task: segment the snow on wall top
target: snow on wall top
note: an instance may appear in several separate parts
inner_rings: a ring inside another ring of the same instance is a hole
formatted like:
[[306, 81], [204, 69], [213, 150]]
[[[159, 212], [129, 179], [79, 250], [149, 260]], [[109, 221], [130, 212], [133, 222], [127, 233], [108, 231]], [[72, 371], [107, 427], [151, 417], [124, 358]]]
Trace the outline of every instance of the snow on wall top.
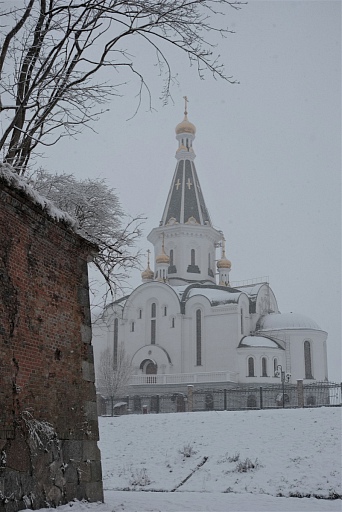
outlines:
[[0, 162], [0, 178], [7, 183], [7, 185], [13, 189], [23, 192], [33, 203], [41, 207], [46, 214], [55, 221], [62, 222], [72, 229], [77, 233], [77, 221], [67, 213], [57, 208], [53, 203], [36, 192], [32, 187], [28, 185], [26, 181], [16, 173], [12, 166], [6, 163]]
[[303, 329], [322, 330], [315, 321], [303, 315], [295, 313], [272, 313], [264, 316], [260, 321], [260, 331], [266, 331], [286, 329]]
[[279, 348], [279, 345], [271, 339], [260, 336], [245, 336], [241, 341], [239, 346], [246, 347], [264, 347], [275, 348]]

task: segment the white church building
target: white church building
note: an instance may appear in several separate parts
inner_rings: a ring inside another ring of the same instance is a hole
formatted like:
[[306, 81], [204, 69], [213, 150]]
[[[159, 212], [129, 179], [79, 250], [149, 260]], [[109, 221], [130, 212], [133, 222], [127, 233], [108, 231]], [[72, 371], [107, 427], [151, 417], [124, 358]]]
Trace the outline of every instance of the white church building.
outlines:
[[293, 313], [280, 313], [275, 296], [267, 281], [236, 287], [230, 285], [231, 263], [225, 254], [225, 240], [222, 233], [213, 227], [205, 202], [195, 166], [195, 153], [193, 147], [196, 129], [189, 120], [185, 109], [185, 118], [176, 128], [178, 147], [176, 154], [177, 164], [159, 226], [153, 229], [146, 239], [153, 245], [154, 255], [142, 275], [142, 283], [130, 294], [110, 304], [94, 326], [95, 365], [98, 365], [100, 352], [107, 348], [112, 352], [115, 365], [120, 352], [119, 348], [122, 344], [132, 363], [133, 373], [131, 380], [132, 392], [160, 392], [175, 389], [183, 390], [189, 384], [207, 387], [280, 384], [280, 371], [289, 383], [296, 383], [298, 378], [310, 383], [327, 380], [327, 333], [308, 317]]

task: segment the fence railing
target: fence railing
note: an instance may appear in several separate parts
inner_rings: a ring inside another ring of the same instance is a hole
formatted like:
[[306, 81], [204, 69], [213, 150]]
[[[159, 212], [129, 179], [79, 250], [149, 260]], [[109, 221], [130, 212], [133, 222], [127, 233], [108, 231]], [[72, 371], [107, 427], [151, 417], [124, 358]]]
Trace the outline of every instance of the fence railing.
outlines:
[[130, 395], [123, 397], [117, 397], [107, 398], [98, 396], [98, 409], [99, 415], [116, 415], [131, 413], [160, 413], [193, 411], [262, 409], [279, 408], [287, 408], [333, 406], [342, 406], [341, 394], [342, 384], [325, 382], [310, 384], [303, 384], [303, 381], [298, 381], [297, 385], [293, 384], [253, 387], [243, 387], [220, 389], [202, 389], [189, 384], [187, 393], [181, 393], [146, 395]]
[[133, 375], [130, 379], [129, 385], [159, 384], [184, 384], [193, 383], [216, 382], [231, 382], [236, 383], [237, 373], [228, 371], [216, 371], [218, 372], [198, 373], [168, 374], [164, 374], [148, 375], [144, 374], [140, 375]]

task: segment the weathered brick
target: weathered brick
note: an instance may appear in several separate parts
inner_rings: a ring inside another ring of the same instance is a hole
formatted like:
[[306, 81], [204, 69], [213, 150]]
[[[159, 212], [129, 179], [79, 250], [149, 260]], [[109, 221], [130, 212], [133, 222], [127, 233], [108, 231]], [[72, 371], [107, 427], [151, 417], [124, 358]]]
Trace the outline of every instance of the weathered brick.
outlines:
[[[87, 263], [94, 247], [63, 224], [53, 220], [22, 193], [9, 188], [0, 178], [0, 417], [1, 447], [7, 454], [7, 467], [1, 469], [0, 490], [4, 495], [14, 495], [3, 510], [10, 512], [25, 508], [21, 494], [31, 491], [36, 495], [34, 507], [44, 506], [44, 492], [52, 506], [75, 498], [92, 500], [91, 495], [101, 500], [102, 484], [97, 482], [100, 469], [100, 453], [97, 447], [98, 432], [95, 399], [93, 354], [91, 344], [91, 321], [89, 303]], [[30, 421], [34, 420], [51, 424], [62, 441], [58, 444], [39, 432], [35, 444], [30, 439]], [[80, 483], [75, 464], [95, 460], [96, 464], [89, 463], [87, 487]], [[96, 480], [92, 488], [92, 478]]]

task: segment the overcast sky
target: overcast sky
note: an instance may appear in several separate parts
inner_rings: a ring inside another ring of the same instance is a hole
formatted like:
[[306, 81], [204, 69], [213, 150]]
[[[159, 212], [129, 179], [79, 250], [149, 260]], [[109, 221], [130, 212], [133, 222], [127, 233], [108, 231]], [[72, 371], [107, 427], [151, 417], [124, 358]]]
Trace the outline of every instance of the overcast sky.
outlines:
[[[117, 191], [125, 210], [132, 215], [143, 213], [147, 216], [141, 248], [148, 249], [150, 245], [145, 238], [151, 229], [159, 224], [176, 164], [174, 157], [177, 147], [174, 128], [183, 119], [184, 95], [189, 97], [189, 119], [197, 128], [195, 144], [196, 167], [203, 192], [214, 226], [224, 232], [227, 242], [227, 256], [232, 262], [231, 281], [268, 276], [282, 312], [298, 312], [313, 318], [328, 334], [329, 378], [335, 381], [341, 380], [341, 176], [341, 1], [262, 1], [252, 0], [241, 11], [227, 8], [221, 22], [237, 32], [219, 41], [219, 50], [227, 72], [239, 81], [239, 86], [208, 78], [199, 81], [195, 69], [190, 69], [186, 57], [171, 50], [168, 56], [179, 80], [172, 90], [174, 102], [163, 107], [159, 99], [162, 84], [151, 64], [151, 55], [133, 41], [130, 49], [139, 57], [140, 71], [144, 72], [152, 90], [154, 111], [150, 114], [146, 95], [138, 114], [127, 122], [136, 109], [135, 82], [120, 90], [123, 96], [115, 98], [109, 106], [110, 111], [95, 125], [97, 135], [87, 130], [75, 140], [66, 140], [47, 151], [42, 165], [51, 171], [73, 172], [78, 177], [104, 177]], [[132, 276], [132, 287], [140, 283], [140, 270]]]

